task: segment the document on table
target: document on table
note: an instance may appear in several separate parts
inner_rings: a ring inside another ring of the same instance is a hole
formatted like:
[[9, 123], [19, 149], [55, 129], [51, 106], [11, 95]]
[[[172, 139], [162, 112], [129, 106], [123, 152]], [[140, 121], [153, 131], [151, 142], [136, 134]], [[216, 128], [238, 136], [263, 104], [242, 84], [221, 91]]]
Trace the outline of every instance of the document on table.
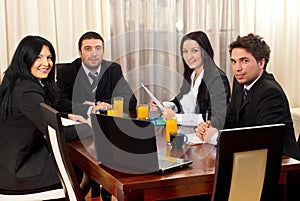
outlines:
[[141, 81], [142, 88], [143, 87], [148, 94], [153, 100], [156, 104], [160, 110], [163, 110], [164, 107], [160, 102], [150, 91]]
[[196, 133], [189, 133], [191, 134], [186, 134], [186, 135], [188, 138], [187, 144], [189, 144], [191, 146], [206, 143], [198, 137], [197, 138]]
[[81, 124], [81, 122], [76, 121], [61, 117], [62, 125], [64, 126], [68, 126]]
[[184, 134], [186, 135], [188, 139], [187, 144], [193, 146], [193, 145], [197, 145], [199, 144], [206, 143], [198, 137], [197, 138], [196, 133], [194, 127], [179, 126], [178, 130], [179, 132]]

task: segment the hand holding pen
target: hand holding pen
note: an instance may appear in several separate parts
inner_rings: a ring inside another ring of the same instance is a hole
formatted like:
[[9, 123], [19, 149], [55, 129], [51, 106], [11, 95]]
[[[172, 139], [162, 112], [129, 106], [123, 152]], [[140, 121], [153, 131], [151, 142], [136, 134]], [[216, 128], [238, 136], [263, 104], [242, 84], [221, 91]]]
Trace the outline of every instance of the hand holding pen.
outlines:
[[196, 129], [195, 128], [196, 132], [196, 135], [202, 140], [204, 140], [206, 136], [211, 125], [211, 122], [208, 117], [208, 108], [205, 113], [205, 122], [203, 122], [199, 123]]

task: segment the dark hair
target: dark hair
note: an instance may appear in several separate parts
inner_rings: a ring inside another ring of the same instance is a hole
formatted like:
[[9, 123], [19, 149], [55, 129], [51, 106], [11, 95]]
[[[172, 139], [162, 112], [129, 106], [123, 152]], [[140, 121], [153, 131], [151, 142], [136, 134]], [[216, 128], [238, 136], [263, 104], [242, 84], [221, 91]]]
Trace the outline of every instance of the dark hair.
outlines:
[[80, 38], [78, 44], [78, 50], [81, 50], [81, 48], [83, 40], [90, 39], [98, 39], [102, 41], [103, 45], [103, 50], [104, 48], [104, 41], [100, 34], [97, 33], [92, 31], [91, 31], [84, 33]]
[[183, 58], [183, 43], [187, 40], [192, 40], [196, 41], [199, 45], [201, 50], [203, 62], [204, 64], [204, 68], [209, 65], [206, 65], [209, 60], [209, 62], [213, 61], [214, 53], [213, 49], [209, 40], [207, 36], [204, 32], [200, 31], [194, 31], [196, 32], [191, 32], [184, 36], [183, 37], [181, 41], [180, 48], [182, 58], [184, 66], [184, 77], [186, 81], [190, 84], [191, 84], [191, 80], [190, 77], [193, 71], [193, 69], [190, 69]]
[[267, 44], [263, 39], [263, 38], [257, 35], [255, 35], [252, 33], [251, 33], [246, 36], [242, 37], [238, 36], [235, 41], [232, 42], [229, 46], [229, 52], [231, 56], [231, 54], [233, 49], [236, 48], [242, 48], [246, 49], [247, 52], [251, 53], [256, 60], [258, 62], [259, 62], [263, 59], [265, 59], [265, 63], [264, 68], [265, 70], [270, 57], [270, 52], [271, 52], [270, 48]]
[[38, 83], [38, 80], [32, 75], [31, 71], [31, 67], [37, 58], [41, 51], [43, 46], [47, 46], [51, 53], [51, 59], [53, 63], [53, 67], [46, 78], [42, 79], [41, 81], [44, 86], [45, 91], [47, 95], [46, 100], [50, 103], [54, 103], [57, 93], [57, 88], [55, 82], [55, 64], [56, 56], [55, 51], [51, 43], [47, 40], [39, 36], [27, 36], [22, 39], [17, 47], [13, 56], [10, 64], [4, 73], [4, 77], [0, 86], [0, 117], [4, 119], [8, 115], [11, 110], [12, 96], [13, 90], [17, 82], [21, 80], [30, 80], [34, 82]]

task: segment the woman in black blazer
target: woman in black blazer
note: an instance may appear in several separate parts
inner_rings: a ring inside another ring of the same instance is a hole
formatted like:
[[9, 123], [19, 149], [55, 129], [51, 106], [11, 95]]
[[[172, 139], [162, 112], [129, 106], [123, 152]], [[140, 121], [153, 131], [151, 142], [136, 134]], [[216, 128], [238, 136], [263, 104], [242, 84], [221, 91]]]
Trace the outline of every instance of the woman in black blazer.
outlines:
[[54, 188], [61, 185], [60, 183], [54, 163], [47, 148], [47, 144], [44, 136], [47, 131], [46, 125], [42, 120], [40, 109], [40, 103], [46, 103], [51, 106], [54, 106], [57, 91], [55, 81], [55, 51], [51, 43], [47, 40], [38, 36], [26, 36], [19, 44], [13, 56], [11, 63], [5, 72], [3, 80], [0, 86], [0, 179], [0, 192], [23, 192], [30, 191], [41, 188]]
[[[202, 114], [203, 120], [209, 119], [214, 126], [218, 128], [223, 128], [226, 114], [226, 106], [229, 101], [230, 95], [230, 87], [228, 79], [225, 73], [219, 68], [218, 68], [213, 59], [214, 55], [213, 49], [207, 36], [204, 32], [199, 31], [189, 33], [182, 38], [180, 48], [182, 58], [184, 66], [183, 82], [178, 95], [170, 102], [163, 102], [165, 106], [170, 108], [164, 108], [162, 115], [165, 119], [174, 117], [178, 113], [189, 113]], [[156, 110], [155, 103], [151, 102], [151, 110]]]

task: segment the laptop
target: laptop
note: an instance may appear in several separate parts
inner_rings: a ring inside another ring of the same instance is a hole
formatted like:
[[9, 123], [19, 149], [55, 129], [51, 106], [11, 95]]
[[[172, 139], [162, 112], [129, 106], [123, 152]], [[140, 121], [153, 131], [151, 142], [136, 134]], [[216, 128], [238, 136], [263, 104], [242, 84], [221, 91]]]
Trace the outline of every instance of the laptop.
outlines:
[[111, 116], [100, 114], [91, 114], [91, 121], [92, 125], [96, 156], [97, 160], [103, 165], [118, 171], [133, 174], [142, 174], [155, 172], [163, 174], [175, 169], [187, 167], [188, 165], [193, 164], [191, 160], [165, 156], [158, 154], [154, 125], [152, 122], [135, 119]]

